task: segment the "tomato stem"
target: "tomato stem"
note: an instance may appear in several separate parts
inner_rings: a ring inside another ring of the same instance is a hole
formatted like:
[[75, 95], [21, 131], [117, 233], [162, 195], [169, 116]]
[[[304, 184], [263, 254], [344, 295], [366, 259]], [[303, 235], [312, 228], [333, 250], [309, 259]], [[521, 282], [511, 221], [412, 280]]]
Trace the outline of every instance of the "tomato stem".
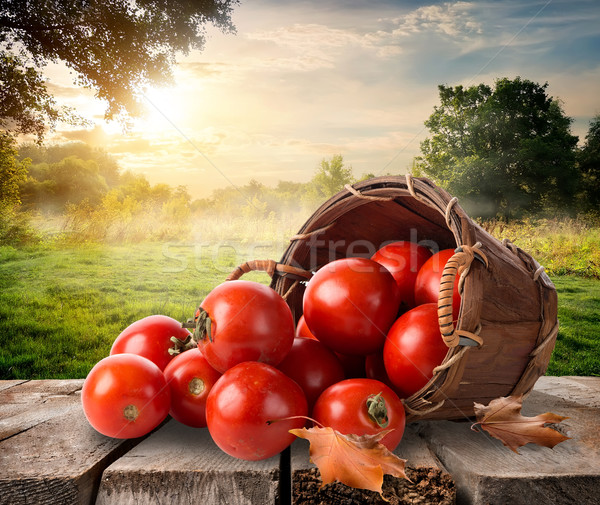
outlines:
[[183, 340], [182, 340], [174, 336], [171, 337], [170, 340], [174, 345], [168, 349], [168, 353], [173, 356], [194, 348], [197, 347], [197, 343], [192, 336], [193, 335], [189, 335]]
[[385, 428], [389, 425], [389, 421], [386, 404], [381, 392], [376, 395], [371, 395], [366, 399], [367, 410], [370, 418], [381, 428]]
[[196, 342], [204, 341], [207, 337], [211, 343], [213, 342], [212, 333], [212, 322], [207, 311], [200, 306], [197, 311], [195, 318], [191, 318], [182, 323], [182, 328], [193, 329], [193, 336]]

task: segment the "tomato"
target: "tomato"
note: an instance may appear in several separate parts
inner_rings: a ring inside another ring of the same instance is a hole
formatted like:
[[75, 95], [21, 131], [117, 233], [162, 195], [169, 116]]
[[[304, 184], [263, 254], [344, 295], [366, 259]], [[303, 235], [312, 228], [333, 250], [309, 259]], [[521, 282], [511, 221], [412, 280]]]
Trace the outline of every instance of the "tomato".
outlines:
[[[330, 427], [344, 434], [376, 434], [382, 431], [391, 430], [380, 442], [391, 451], [395, 450], [403, 435], [405, 427], [405, 412], [402, 402], [394, 391], [380, 381], [364, 378], [362, 379], [347, 379], [331, 386], [324, 391], [318, 399], [313, 410], [313, 418], [323, 426]], [[374, 404], [369, 413], [370, 403]]]
[[163, 315], [152, 315], [136, 321], [123, 330], [115, 340], [109, 354], [133, 353], [151, 359], [162, 371], [174, 356], [169, 350], [177, 347], [171, 338], [175, 337], [183, 344], [191, 336], [190, 332], [182, 327], [181, 323], [170, 317]]
[[411, 308], [415, 306], [415, 300], [414, 295], [415, 283], [419, 270], [432, 255], [429, 249], [412, 242], [406, 241], [398, 241], [384, 246], [375, 253], [371, 259], [381, 264], [387, 268], [393, 276], [399, 286], [401, 295], [401, 299], [404, 304]]
[[[365, 356], [361, 355], [351, 355], [337, 352], [333, 352], [341, 364], [344, 371], [344, 378], [365, 378]], [[310, 330], [306, 324], [303, 314], [299, 320], [297, 325], [296, 334], [296, 338], [304, 338], [318, 340], [310, 331]]]
[[430, 303], [418, 306], [403, 314], [394, 324], [390, 330], [383, 351], [383, 356], [385, 368], [395, 390], [401, 398], [407, 398], [422, 388], [433, 377], [433, 369], [441, 364], [447, 353], [448, 349], [441, 336], [439, 328], [437, 312], [437, 304]]
[[276, 367], [293, 380], [302, 388], [307, 400], [309, 413], [320, 394], [329, 386], [344, 379], [345, 375], [342, 365], [334, 353], [317, 340], [305, 338], [296, 338], [290, 351], [285, 359]]
[[310, 330], [306, 324], [305, 320], [304, 315], [300, 316], [300, 317], [296, 326], [296, 330], [295, 334], [297, 338], [305, 338], [317, 340], [315, 336], [310, 332]]
[[148, 359], [135, 354], [126, 353], [109, 356], [101, 360], [92, 368], [84, 382], [81, 395], [83, 410], [92, 427], [102, 434], [110, 437], [124, 439], [140, 437], [148, 433], [158, 426], [168, 415], [171, 397], [170, 391], [162, 372], [157, 365]]
[[[415, 302], [418, 304], [433, 303], [437, 304], [439, 295], [441, 277], [445, 266], [447, 262], [454, 254], [454, 250], [450, 249], [445, 249], [433, 255], [420, 269], [415, 282]], [[453, 308], [453, 319], [456, 321], [459, 315], [461, 299], [458, 289], [458, 284], [459, 276], [457, 275], [455, 281], [452, 300]]]
[[386, 268], [374, 261], [364, 258], [346, 258], [333, 261], [319, 269], [308, 283], [303, 300], [303, 314], [310, 331], [322, 342], [333, 350], [340, 353], [365, 355], [375, 352], [383, 346], [386, 334], [397, 315], [400, 303], [400, 291], [393, 277]]
[[[295, 333], [294, 321], [290, 308], [279, 294], [268, 286], [255, 282], [243, 280], [226, 281], [212, 290], [203, 301], [200, 307], [208, 316], [212, 322], [210, 335], [203, 334], [204, 338], [200, 338], [198, 345], [207, 360], [213, 368], [222, 373], [237, 364], [247, 361], [258, 361], [273, 365], [280, 363], [292, 347]], [[197, 319], [203, 317], [197, 312]]]
[[383, 349], [382, 351], [366, 356], [365, 361], [365, 374], [367, 378], [378, 380], [389, 386], [393, 389], [393, 385], [390, 380], [387, 374], [384, 363], [383, 358]]
[[[293, 416], [307, 416], [307, 402], [301, 387], [279, 370], [265, 363], [253, 362], [243, 362], [227, 370], [214, 386], [208, 396], [206, 410], [208, 429], [215, 443], [225, 452], [234, 457], [247, 460], [261, 460], [274, 456], [291, 444], [295, 437], [288, 430], [304, 427], [305, 418], [291, 419], [284, 419]], [[269, 425], [267, 421], [277, 421]]]
[[211, 367], [198, 348], [187, 351], [175, 357], [167, 366], [163, 373], [171, 391], [171, 402], [170, 415], [179, 422], [192, 427], [206, 427], [206, 421], [205, 408], [208, 395], [212, 387], [222, 375]]

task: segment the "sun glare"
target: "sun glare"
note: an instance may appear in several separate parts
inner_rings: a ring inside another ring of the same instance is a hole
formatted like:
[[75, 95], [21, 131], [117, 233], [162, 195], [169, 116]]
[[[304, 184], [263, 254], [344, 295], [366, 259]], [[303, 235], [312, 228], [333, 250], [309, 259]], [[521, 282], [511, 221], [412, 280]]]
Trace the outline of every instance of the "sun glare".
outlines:
[[176, 86], [165, 88], [150, 88], [144, 95], [144, 100], [147, 111], [145, 115], [135, 121], [135, 126], [136, 130], [141, 130], [151, 135], [160, 134], [166, 130], [174, 128], [180, 129], [184, 127], [189, 118], [186, 107], [185, 95]]

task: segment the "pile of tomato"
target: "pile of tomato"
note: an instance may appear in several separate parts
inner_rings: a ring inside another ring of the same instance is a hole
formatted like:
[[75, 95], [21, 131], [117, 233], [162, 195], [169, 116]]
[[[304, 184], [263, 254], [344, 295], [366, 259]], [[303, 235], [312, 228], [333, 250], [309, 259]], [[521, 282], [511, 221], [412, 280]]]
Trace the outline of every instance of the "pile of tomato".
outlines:
[[[83, 409], [91, 425], [103, 435], [118, 438], [142, 437], [158, 426], [169, 416], [190, 427], [207, 428], [213, 440], [226, 453], [245, 460], [261, 460], [278, 454], [295, 439], [289, 430], [314, 423], [343, 433], [374, 434], [389, 429], [382, 442], [391, 451], [400, 443], [405, 427], [403, 400], [421, 389], [432, 377], [433, 369], [443, 361], [447, 351], [439, 331], [436, 305], [442, 269], [454, 251], [446, 250], [435, 253], [413, 242], [395, 242], [382, 247], [372, 258], [346, 258], [333, 261], [316, 271], [307, 284], [303, 300], [303, 314], [296, 325], [288, 304], [274, 289], [259, 283], [243, 280], [228, 281], [214, 288], [205, 298], [193, 317], [194, 335], [179, 322], [165, 315], [152, 315], [130, 325], [115, 339], [109, 356], [97, 363], [86, 378], [82, 391]], [[455, 291], [453, 305], [457, 312], [461, 300]]]

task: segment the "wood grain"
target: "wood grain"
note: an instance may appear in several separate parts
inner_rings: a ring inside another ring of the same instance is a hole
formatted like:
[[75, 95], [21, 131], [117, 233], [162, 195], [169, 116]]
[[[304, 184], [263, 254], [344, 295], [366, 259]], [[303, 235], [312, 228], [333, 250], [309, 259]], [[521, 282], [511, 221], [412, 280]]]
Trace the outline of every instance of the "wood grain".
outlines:
[[0, 391], [0, 423], [5, 437], [0, 443], [0, 503], [13, 505], [28, 504], [92, 504], [95, 497], [102, 470], [136, 442], [126, 442], [105, 437], [97, 433], [88, 423], [83, 413], [78, 392], [82, 385], [82, 380], [66, 381], [28, 381]]
[[572, 438], [551, 449], [530, 444], [519, 449], [520, 454], [516, 454], [483, 432], [477, 434], [471, 430], [469, 422], [423, 421], [416, 423], [418, 431], [428, 442], [430, 447], [455, 479], [458, 489], [457, 502], [474, 505], [521, 504], [530, 505], [540, 503], [547, 505], [557, 504], [597, 504], [600, 493], [600, 409], [598, 405], [600, 377], [585, 383], [557, 377], [542, 377], [524, 403], [522, 413], [527, 416], [548, 412], [571, 417], [558, 425], [561, 432]]
[[256, 462], [244, 461], [228, 456], [215, 445], [206, 429], [190, 428], [171, 420], [161, 428], [105, 470], [102, 479], [96, 505], [158, 504], [181, 505], [201, 505], [224, 504], [235, 505], [276, 504], [278, 499], [280, 470], [279, 456]]

